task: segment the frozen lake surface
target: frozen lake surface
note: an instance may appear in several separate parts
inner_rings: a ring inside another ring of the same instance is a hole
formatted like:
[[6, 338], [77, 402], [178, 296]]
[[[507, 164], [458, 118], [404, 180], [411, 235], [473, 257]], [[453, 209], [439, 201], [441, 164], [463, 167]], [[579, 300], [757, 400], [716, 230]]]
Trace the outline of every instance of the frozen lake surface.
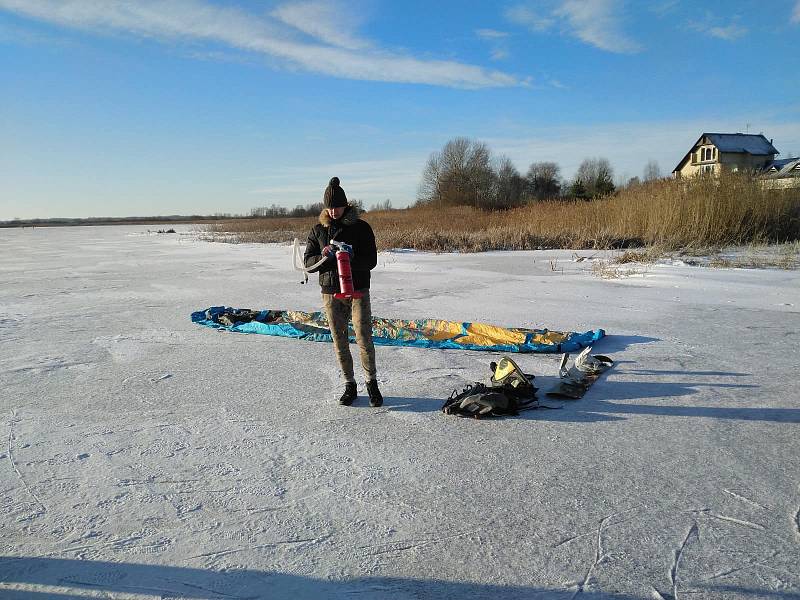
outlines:
[[[7, 599], [81, 598], [493, 598], [615, 599], [800, 598], [800, 384], [800, 275], [799, 271], [714, 269], [676, 265], [649, 265], [633, 277], [605, 280], [592, 276], [592, 260], [574, 262], [570, 251], [503, 252], [469, 255], [439, 255], [411, 252], [381, 253], [373, 277], [373, 314], [401, 318], [427, 317], [575, 331], [602, 328], [610, 335], [595, 347], [617, 362], [581, 400], [503, 420], [477, 421], [445, 416], [438, 410], [452, 390], [486, 377], [492, 354], [378, 346], [377, 359], [385, 407], [370, 409], [363, 394], [353, 408], [335, 405], [342, 387], [331, 345], [217, 331], [191, 324], [190, 312], [212, 306], [319, 310], [320, 298], [314, 275], [305, 287], [291, 267], [291, 246], [212, 244], [187, 233], [155, 236], [142, 226], [0, 230], [0, 409], [4, 426], [0, 457], [0, 598]], [[558, 355], [517, 355], [514, 359], [546, 389], [556, 379]]]

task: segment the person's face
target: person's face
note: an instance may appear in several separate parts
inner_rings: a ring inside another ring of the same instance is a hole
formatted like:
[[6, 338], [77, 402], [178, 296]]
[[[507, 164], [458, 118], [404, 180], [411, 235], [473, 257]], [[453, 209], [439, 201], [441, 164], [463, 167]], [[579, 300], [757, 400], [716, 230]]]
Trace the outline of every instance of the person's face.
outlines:
[[335, 220], [341, 218], [345, 210], [345, 207], [338, 207], [334, 208], [328, 208], [327, 210], [330, 218]]

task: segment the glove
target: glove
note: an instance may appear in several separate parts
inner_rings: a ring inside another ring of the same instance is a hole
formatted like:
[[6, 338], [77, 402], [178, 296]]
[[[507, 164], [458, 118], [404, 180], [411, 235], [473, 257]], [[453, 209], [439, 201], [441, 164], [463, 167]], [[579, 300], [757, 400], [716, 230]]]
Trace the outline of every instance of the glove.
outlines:
[[336, 254], [336, 252], [335, 248], [331, 245], [327, 245], [323, 248], [322, 252], [323, 256], [330, 258], [335, 258]]

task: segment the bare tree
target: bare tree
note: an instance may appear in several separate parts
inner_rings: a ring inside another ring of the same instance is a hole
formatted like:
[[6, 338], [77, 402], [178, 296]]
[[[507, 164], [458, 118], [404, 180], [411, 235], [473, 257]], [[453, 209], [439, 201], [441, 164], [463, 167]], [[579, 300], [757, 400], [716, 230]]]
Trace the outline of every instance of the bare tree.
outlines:
[[422, 176], [418, 196], [421, 203], [432, 203], [448, 205], [466, 204], [478, 207], [490, 205], [493, 201], [492, 193], [495, 177], [491, 164], [490, 152], [486, 144], [466, 138], [460, 137], [447, 142], [440, 152], [431, 154]]
[[593, 159], [585, 159], [581, 164], [576, 172], [575, 181], [580, 182], [585, 190], [586, 194], [589, 198], [595, 198], [605, 196], [614, 192], [615, 188], [613, 181], [614, 173], [609, 161], [605, 158], [595, 158]]
[[374, 204], [369, 207], [369, 212], [376, 211], [387, 211], [393, 209], [391, 199], [386, 199], [385, 201]]
[[441, 183], [442, 173], [440, 153], [434, 151], [430, 156], [426, 164], [418, 190], [418, 203], [433, 203], [441, 200]]
[[251, 209], [250, 217], [272, 218], [283, 217], [288, 216], [289, 210], [287, 207], [279, 206], [273, 203], [270, 207], [258, 207]]
[[526, 192], [529, 197], [537, 199], [542, 199], [553, 198], [559, 196], [561, 191], [560, 168], [555, 162], [535, 162], [530, 165], [526, 177]]
[[643, 179], [645, 182], [660, 179], [662, 175], [660, 167], [656, 160], [651, 159], [647, 163], [644, 168], [643, 175]]
[[494, 200], [494, 207], [500, 209], [505, 209], [520, 205], [522, 202], [525, 189], [525, 181], [521, 176], [516, 167], [508, 157], [502, 156], [498, 161], [497, 167]]

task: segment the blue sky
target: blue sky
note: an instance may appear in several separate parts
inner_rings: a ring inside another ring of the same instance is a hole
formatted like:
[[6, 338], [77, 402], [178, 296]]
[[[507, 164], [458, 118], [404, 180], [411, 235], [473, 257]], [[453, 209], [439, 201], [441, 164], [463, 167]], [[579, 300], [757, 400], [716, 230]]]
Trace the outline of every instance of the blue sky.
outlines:
[[764, 133], [784, 155], [800, 153], [800, 0], [705, 0], [543, 0], [496, 2], [391, 2], [380, 0], [219, 1], [201, 0], [0, 0], [0, 220], [32, 217], [245, 213], [255, 206], [306, 204], [319, 201], [328, 179], [337, 174], [349, 197], [361, 199], [366, 206], [389, 199], [397, 207], [413, 203], [426, 158], [454, 136], [466, 136], [487, 142], [495, 156], [507, 155], [524, 174], [531, 162], [553, 160], [568, 179], [585, 157], [608, 157], [620, 181], [639, 174], [651, 158], [668, 174], [702, 131]]

